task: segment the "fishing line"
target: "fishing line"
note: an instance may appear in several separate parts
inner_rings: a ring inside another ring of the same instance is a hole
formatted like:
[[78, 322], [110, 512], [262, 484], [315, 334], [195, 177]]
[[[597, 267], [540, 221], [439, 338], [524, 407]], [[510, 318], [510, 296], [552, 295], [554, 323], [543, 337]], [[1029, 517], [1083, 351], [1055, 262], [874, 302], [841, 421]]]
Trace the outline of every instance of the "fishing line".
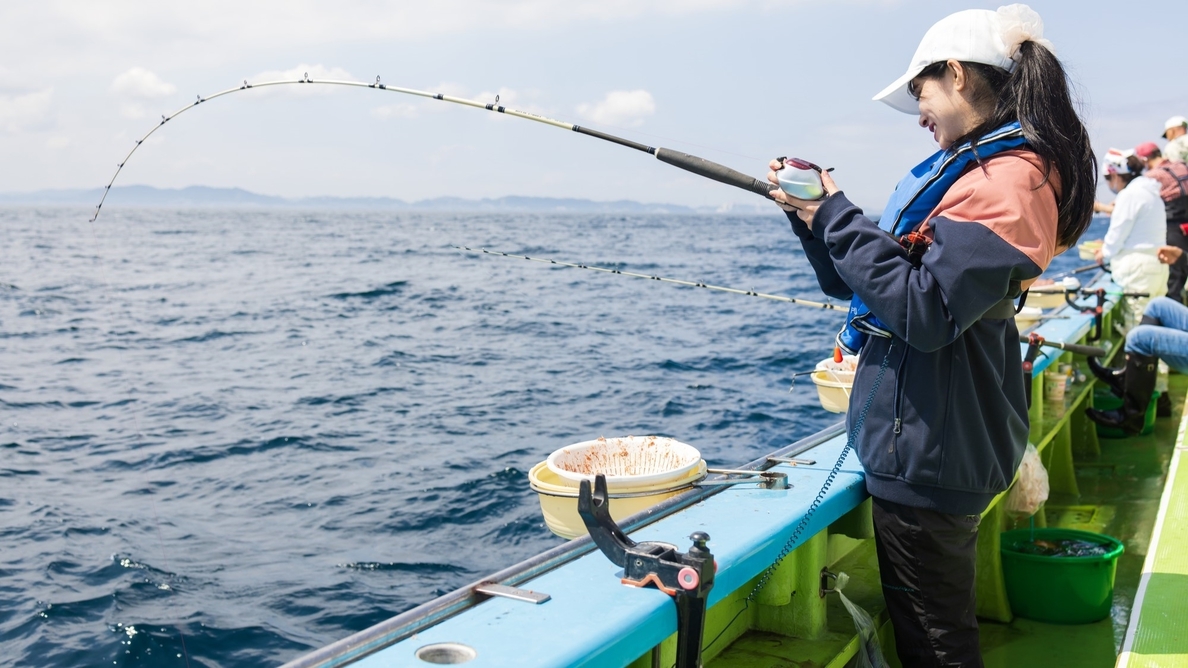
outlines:
[[[839, 305], [777, 295], [742, 289], [712, 285], [704, 283], [663, 277], [583, 264], [572, 263], [545, 258], [539, 258], [502, 252], [454, 245], [453, 248], [464, 251], [514, 259], [520, 259], [570, 268], [575, 268], [650, 280], [673, 284], [753, 297], [825, 310], [848, 311], [848, 307]], [[1039, 345], [1086, 355], [1100, 355], [1094, 347], [1049, 340], [1039, 336]], [[1065, 319], [1069, 317], [1064, 315], [1046, 315], [1040, 319]], [[1031, 343], [1030, 337], [1020, 334], [1018, 339], [1022, 343]], [[1099, 265], [1077, 269], [1081, 273]], [[793, 376], [803, 375], [810, 372], [796, 372]]]
[[826, 310], [848, 311], [848, 307], [844, 306], [759, 292], [750, 290], [719, 286], [704, 283], [664, 277], [589, 265], [572, 263], [543, 258], [538, 258], [483, 249], [478, 249], [461, 246], [453, 246], [453, 248], [464, 251], [515, 259], [519, 259], [565, 267], [582, 269], [637, 278], [647, 279], [667, 283], [754, 297]]
[[764, 180], [757, 179], [715, 162], [668, 148], [649, 146], [618, 136], [537, 114], [501, 106], [497, 95], [491, 104], [448, 95], [382, 84], [379, 75], [373, 83], [344, 80], [313, 80], [306, 72], [300, 80], [280, 80], [250, 83], [245, 79], [241, 85], [206, 96], [198, 95], [195, 101], [167, 115], [162, 115], [161, 121], [141, 137], [118, 165], [103, 193], [90, 221], [95, 222], [112, 187], [124, 167], [144, 142], [155, 132], [177, 116], [206, 102], [235, 93], [253, 89], [287, 85], [328, 85], [366, 88], [427, 98], [485, 110], [536, 122], [592, 137], [649, 154], [661, 161], [698, 175], [770, 198], [770, 193], [778, 187]]

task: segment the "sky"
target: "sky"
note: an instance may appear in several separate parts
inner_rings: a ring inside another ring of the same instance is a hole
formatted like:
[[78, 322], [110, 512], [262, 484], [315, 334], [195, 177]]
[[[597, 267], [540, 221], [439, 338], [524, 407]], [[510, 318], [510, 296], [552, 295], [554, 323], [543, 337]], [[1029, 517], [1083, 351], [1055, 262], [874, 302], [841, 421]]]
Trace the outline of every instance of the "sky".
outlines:
[[[277, 0], [178, 2], [40, 0], [2, 3], [0, 15], [0, 192], [101, 187], [138, 138], [166, 115], [203, 96], [241, 83], [276, 78], [342, 78], [383, 83], [499, 103], [705, 157], [761, 177], [772, 156], [796, 156], [836, 168], [835, 178], [855, 202], [877, 212], [902, 174], [937, 148], [915, 119], [869, 99], [903, 72], [928, 26], [953, 11], [999, 3], [884, 0], [433, 0], [335, 0]], [[364, 89], [293, 87], [232, 94], [189, 111], [159, 130], [128, 163], [117, 185], [238, 187], [277, 196], [376, 196], [415, 200], [437, 197], [554, 196], [718, 206], [753, 202], [756, 196], [690, 175], [634, 151], [550, 127], [435, 101]], [[1188, 113], [1188, 81], [1183, 74], [1184, 44], [1159, 41], [1188, 18], [1182, 0], [1128, 3], [1036, 0], [1048, 37], [1072, 76], [1097, 153], [1159, 139], [1166, 117]]]

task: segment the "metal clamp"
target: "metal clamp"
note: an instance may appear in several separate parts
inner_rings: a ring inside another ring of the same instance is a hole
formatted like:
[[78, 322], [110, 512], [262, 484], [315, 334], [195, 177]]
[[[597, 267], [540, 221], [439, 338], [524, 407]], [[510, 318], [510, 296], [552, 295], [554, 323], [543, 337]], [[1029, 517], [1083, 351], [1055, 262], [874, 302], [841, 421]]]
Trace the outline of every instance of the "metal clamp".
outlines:
[[816, 460], [800, 459], [788, 457], [769, 456], [765, 459], [770, 462], [787, 464], [794, 467], [800, 465], [811, 466], [816, 464]]
[[514, 600], [536, 604], [540, 604], [552, 599], [549, 594], [532, 591], [509, 586], [497, 583], [483, 583], [473, 588], [475, 592], [489, 596], [496, 597], [502, 597]]
[[1081, 290], [1081, 295], [1096, 297], [1096, 304], [1088, 307], [1079, 305], [1075, 303], [1075, 293], [1069, 292], [1065, 294], [1066, 303], [1073, 308], [1080, 310], [1082, 314], [1092, 315], [1094, 318], [1094, 328], [1093, 332], [1090, 336], [1086, 337], [1088, 341], [1096, 341], [1101, 339], [1102, 335], [1102, 326], [1105, 302], [1105, 291], [1102, 287], [1095, 290]]
[[822, 568], [820, 573], [819, 596], [820, 598], [824, 598], [829, 594], [837, 591], [836, 587], [830, 585], [830, 581], [837, 583], [838, 575], [827, 570], [827, 568]]
[[745, 476], [740, 478], [712, 480], [702, 480], [693, 484], [698, 487], [711, 486], [720, 486], [756, 483], [761, 489], [776, 490], [783, 490], [789, 487], [786, 473], [771, 471], [737, 470], [723, 469], [708, 469], [706, 473], [733, 476]]

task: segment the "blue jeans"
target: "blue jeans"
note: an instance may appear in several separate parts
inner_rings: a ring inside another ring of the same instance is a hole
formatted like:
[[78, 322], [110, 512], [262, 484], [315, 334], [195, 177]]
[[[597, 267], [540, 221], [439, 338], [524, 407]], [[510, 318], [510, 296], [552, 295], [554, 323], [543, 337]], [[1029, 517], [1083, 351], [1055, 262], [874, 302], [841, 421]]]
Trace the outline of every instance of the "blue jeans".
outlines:
[[1157, 357], [1181, 373], [1188, 373], [1188, 307], [1166, 297], [1158, 297], [1150, 301], [1144, 311], [1144, 315], [1157, 318], [1161, 321], [1161, 325], [1138, 325], [1127, 334], [1125, 345], [1125, 352]]

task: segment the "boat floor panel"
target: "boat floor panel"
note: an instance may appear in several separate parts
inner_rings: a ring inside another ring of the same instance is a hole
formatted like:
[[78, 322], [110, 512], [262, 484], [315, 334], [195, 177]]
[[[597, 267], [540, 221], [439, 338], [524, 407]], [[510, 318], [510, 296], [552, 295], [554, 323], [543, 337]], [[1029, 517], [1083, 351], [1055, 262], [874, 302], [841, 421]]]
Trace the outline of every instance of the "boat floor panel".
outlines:
[[1188, 666], [1188, 470], [1184, 470], [1182, 459], [1187, 448], [1182, 424], [1168, 472], [1168, 483], [1164, 490], [1150, 546], [1151, 550], [1144, 564], [1133, 619], [1118, 665], [1128, 668], [1143, 666]]
[[[1079, 496], [1052, 494], [1040, 524], [1106, 533], [1124, 542], [1126, 550], [1118, 564], [1111, 617], [1094, 624], [1058, 625], [1017, 618], [1009, 623], [980, 620], [982, 650], [987, 668], [1048, 668], [1052, 666], [1113, 667], [1122, 646], [1183, 415], [1188, 376], [1171, 375], [1170, 387], [1175, 409], [1172, 417], [1158, 420], [1153, 434], [1121, 439], [1102, 439], [1100, 456], [1074, 462]], [[1188, 651], [1188, 521], [1188, 470], [1174, 484], [1183, 488], [1178, 505], [1167, 512], [1165, 543], [1160, 546], [1175, 566], [1160, 572], [1146, 603], [1164, 614], [1151, 620], [1147, 636], [1141, 634], [1136, 649], [1150, 647], [1161, 654], [1149, 663], [1131, 661], [1131, 666], [1188, 666], [1188, 659], [1174, 654]], [[706, 665], [711, 668], [796, 666], [806, 668], [839, 668], [847, 664], [856, 649], [853, 624], [836, 597], [831, 597], [827, 633], [816, 639], [791, 638], [755, 631], [747, 632]], [[880, 623], [886, 658], [893, 668], [899, 666], [881, 598], [872, 540], [844, 557], [832, 570], [844, 570], [853, 577], [846, 592]]]
[[[757, 631], [749, 631], [706, 664], [706, 668], [764, 668], [780, 666], [795, 666], [803, 668], [843, 667], [857, 650], [854, 625], [839, 598], [831, 595], [828, 602], [827, 629], [820, 637], [810, 640]], [[877, 559], [872, 541], [867, 540], [831, 566], [830, 571], [847, 573], [851, 579], [844, 591], [849, 598], [868, 612], [881, 626], [886, 620], [883, 598], [879, 587]]]
[[1075, 461], [1079, 497], [1053, 494], [1045, 511], [1047, 525], [1101, 532], [1116, 537], [1125, 544], [1126, 551], [1119, 560], [1115, 582], [1114, 602], [1110, 618], [1093, 624], [1077, 625], [1048, 624], [1019, 618], [1008, 624], [980, 621], [983, 654], [987, 668], [1021, 668], [1062, 665], [1092, 667], [1114, 665], [1125, 635], [1176, 438], [1183, 416], [1183, 406], [1188, 376], [1172, 375], [1169, 383], [1175, 409], [1171, 418], [1158, 419], [1153, 434], [1121, 439], [1100, 439], [1101, 453], [1097, 458]]

